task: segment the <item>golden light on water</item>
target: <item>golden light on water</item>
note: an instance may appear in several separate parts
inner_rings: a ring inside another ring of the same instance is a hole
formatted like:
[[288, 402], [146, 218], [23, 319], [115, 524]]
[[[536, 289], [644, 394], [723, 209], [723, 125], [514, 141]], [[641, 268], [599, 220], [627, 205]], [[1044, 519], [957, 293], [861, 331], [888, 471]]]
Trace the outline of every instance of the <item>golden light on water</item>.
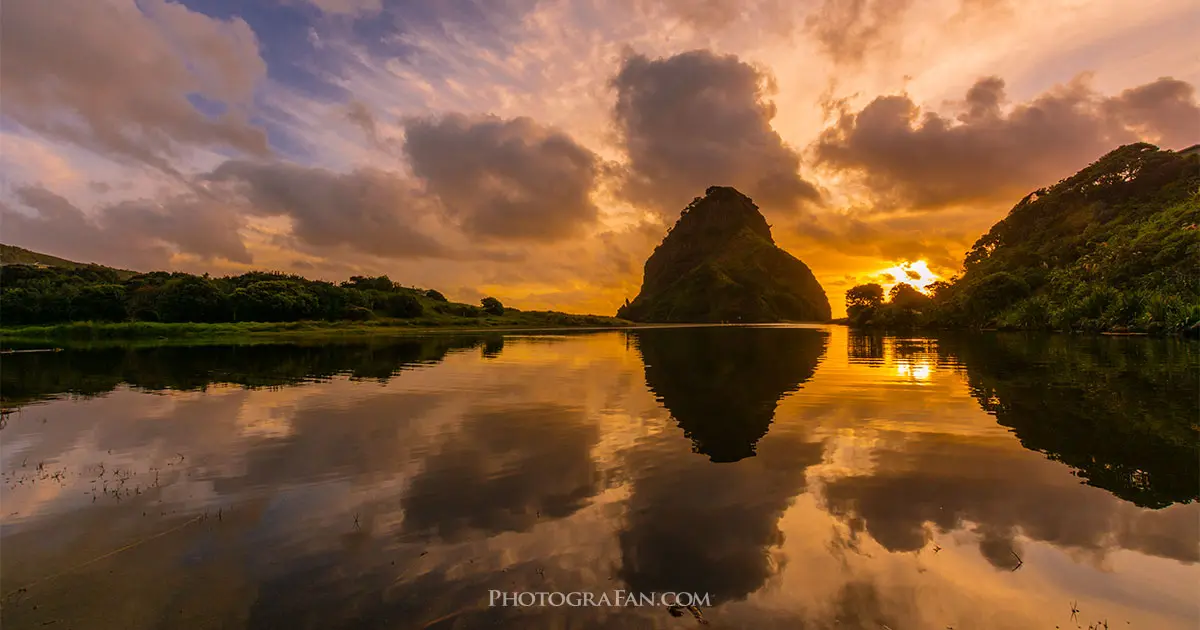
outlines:
[[927, 262], [923, 260], [913, 262], [905, 261], [886, 269], [880, 270], [876, 275], [885, 292], [900, 283], [906, 283], [923, 292], [927, 291], [928, 286], [940, 278], [928, 268]]
[[896, 363], [896, 368], [897, 376], [920, 381], [928, 380], [932, 372], [932, 366], [928, 361], [916, 363], [901, 360]]

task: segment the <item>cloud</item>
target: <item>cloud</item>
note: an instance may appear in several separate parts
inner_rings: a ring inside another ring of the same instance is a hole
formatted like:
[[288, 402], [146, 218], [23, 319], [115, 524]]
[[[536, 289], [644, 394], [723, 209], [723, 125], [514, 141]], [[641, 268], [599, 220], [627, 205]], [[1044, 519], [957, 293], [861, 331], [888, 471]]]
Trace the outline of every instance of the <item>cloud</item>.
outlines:
[[1181, 149], [1200, 140], [1200, 106], [1197, 102], [1195, 86], [1166, 76], [1153, 82], [1126, 90], [1103, 103], [1103, 110], [1126, 127], [1144, 137], [1156, 138], [1167, 148]]
[[806, 28], [818, 41], [822, 50], [837, 64], [855, 64], [861, 62], [869, 50], [889, 43], [900, 24], [901, 18], [911, 5], [911, 0], [824, 0], [821, 6], [805, 19]]
[[[267, 73], [254, 33], [242, 19], [216, 20], [163, 0], [131, 1], [63, 0], [56, 2], [15, 2], [6, 4], [0, 35], [0, 83], [4, 84], [3, 116], [47, 137], [72, 143], [119, 160], [142, 162], [174, 173], [172, 161], [184, 146], [227, 147], [259, 155], [269, 153], [265, 132], [248, 124], [246, 110], [253, 97], [254, 87]], [[189, 100], [190, 95], [204, 101], [213, 111], [206, 114]]]
[[27, 186], [16, 189], [15, 196], [20, 202], [37, 213], [31, 216], [7, 206], [0, 206], [6, 240], [36, 250], [89, 262], [93, 261], [145, 270], [165, 268], [175, 252], [195, 255], [207, 260], [222, 258], [235, 262], [250, 263], [252, 258], [237, 233], [245, 222], [234, 208], [205, 197], [179, 194], [160, 203], [148, 200], [133, 200], [102, 207], [94, 220], [65, 198], [40, 187]]
[[375, 118], [369, 107], [360, 101], [353, 101], [347, 106], [346, 115], [346, 119], [353, 124], [361, 129], [366, 136], [374, 143], [379, 143], [378, 127], [376, 123]]
[[649, 204], [666, 213], [678, 210], [711, 185], [732, 185], [757, 200], [761, 205], [793, 208], [798, 202], [819, 200], [818, 190], [799, 176], [799, 154], [786, 145], [770, 125], [776, 113], [774, 105], [765, 99], [772, 79], [762, 71], [732, 55], [720, 56], [704, 49], [653, 60], [643, 55], [628, 55], [612, 82], [618, 96], [613, 117], [629, 160], [625, 194], [632, 202]]
[[694, 30], [696, 34], [709, 35], [719, 34], [739, 26], [751, 27], [760, 35], [788, 35], [794, 29], [795, 23], [793, 17], [797, 4], [785, 0], [620, 0], [606, 4], [612, 11], [632, 20], [666, 20], [677, 21]]
[[494, 117], [470, 118], [456, 113], [437, 118], [414, 118], [406, 121], [404, 149], [415, 175], [423, 181], [427, 190], [441, 199], [448, 215], [459, 223], [465, 232], [478, 237], [550, 242], [581, 234], [581, 229], [596, 222], [599, 212], [589, 196], [602, 166], [597, 156], [562, 132], [541, 125], [526, 117], [505, 120]]
[[347, 247], [373, 255], [394, 258], [411, 258], [446, 255], [447, 249], [417, 224], [436, 221], [437, 208], [402, 176], [373, 168], [363, 168], [347, 173], [280, 162], [255, 162], [240, 160], [228, 160], [200, 179], [208, 183], [230, 185], [236, 197], [244, 201], [244, 212], [260, 216], [284, 216], [292, 220], [291, 233], [300, 243], [317, 248]]
[[383, 9], [382, 0], [306, 0], [308, 2], [322, 11], [329, 14], [338, 14], [355, 15], [377, 13]]
[[818, 163], [830, 170], [849, 170], [858, 174], [880, 205], [926, 209], [971, 202], [1014, 202], [1032, 189], [1048, 185], [1090, 163], [1118, 145], [1139, 140], [1155, 141], [1169, 148], [1183, 147], [1200, 137], [1196, 124], [1200, 116], [1193, 85], [1166, 77], [1107, 98], [1091, 89], [1086, 74], [1077, 78], [1005, 111], [1004, 81], [996, 76], [980, 79], [967, 91], [957, 121], [933, 112], [924, 112], [907, 96], [880, 96], [857, 112], [843, 111], [834, 125], [823, 132], [813, 146]]

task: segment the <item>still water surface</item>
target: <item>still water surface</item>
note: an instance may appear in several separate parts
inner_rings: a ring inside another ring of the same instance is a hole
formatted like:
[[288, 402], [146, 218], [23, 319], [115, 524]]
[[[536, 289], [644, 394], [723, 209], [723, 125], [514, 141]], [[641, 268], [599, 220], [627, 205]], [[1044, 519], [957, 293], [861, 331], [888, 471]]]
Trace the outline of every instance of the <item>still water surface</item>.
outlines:
[[1200, 624], [1200, 467], [1196, 443], [1200, 410], [1200, 344], [1168, 340], [1005, 335], [903, 338], [860, 336], [839, 326], [675, 328], [560, 335], [437, 336], [331, 344], [93, 350], [5, 356], [0, 373], [6, 415], [0, 439], [3, 482], [0, 567], [4, 628], [696, 628], [698, 620], [660, 608], [488, 608], [489, 591], [685, 591], [711, 594], [713, 606], [700, 610], [712, 629], [1195, 628]]

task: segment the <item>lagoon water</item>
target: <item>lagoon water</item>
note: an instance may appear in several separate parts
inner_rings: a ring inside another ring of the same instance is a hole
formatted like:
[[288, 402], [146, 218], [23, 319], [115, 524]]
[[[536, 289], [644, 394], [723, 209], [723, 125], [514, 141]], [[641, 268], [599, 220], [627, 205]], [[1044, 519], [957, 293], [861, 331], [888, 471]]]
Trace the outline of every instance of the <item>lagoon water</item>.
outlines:
[[698, 620], [660, 607], [488, 607], [490, 591], [707, 592], [713, 605], [699, 610], [712, 628], [1014, 629], [1071, 628], [1195, 629], [1200, 622], [1200, 456], [1200, 344], [1177, 340], [997, 334], [930, 337], [864, 337], [837, 325], [667, 328], [568, 334], [452, 335], [315, 344], [83, 350], [5, 356], [0, 366], [6, 415], [0, 432], [2, 621], [4, 629], [313, 628], [695, 628]]

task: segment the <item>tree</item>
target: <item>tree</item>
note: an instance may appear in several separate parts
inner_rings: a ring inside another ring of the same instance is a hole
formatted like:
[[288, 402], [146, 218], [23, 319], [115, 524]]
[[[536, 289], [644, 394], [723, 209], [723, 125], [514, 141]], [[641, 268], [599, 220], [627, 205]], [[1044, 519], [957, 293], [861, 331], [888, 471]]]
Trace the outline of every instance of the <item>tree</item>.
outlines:
[[387, 275], [377, 277], [361, 276], [351, 276], [349, 281], [341, 283], [343, 287], [365, 290], [372, 290], [385, 292], [389, 292], [395, 290], [395, 284]]
[[267, 280], [254, 283], [244, 288], [235, 289], [229, 298], [230, 307], [235, 319], [239, 321], [294, 321], [310, 318], [320, 313], [318, 298], [300, 286], [288, 281], [278, 280]]
[[889, 292], [889, 304], [895, 308], [920, 311], [928, 307], [931, 303], [930, 297], [919, 291], [912, 286], [906, 283], [899, 283], [893, 287]]
[[870, 283], [852, 287], [846, 293], [846, 306], [848, 318], [857, 323], [863, 323], [882, 305], [884, 293], [881, 285], [874, 283]]
[[127, 316], [125, 305], [125, 291], [119, 284], [100, 284], [83, 286], [70, 302], [71, 319], [75, 321], [124, 321]]
[[1008, 272], [1001, 271], [989, 275], [977, 281], [968, 291], [968, 301], [971, 310], [976, 318], [980, 323], [1007, 307], [1012, 305], [1024, 298], [1029, 294], [1028, 284], [1020, 278]]
[[423, 307], [418, 298], [410, 293], [395, 293], [387, 297], [384, 303], [384, 310], [386, 314], [392, 317], [403, 318], [408, 318], [417, 317], [423, 314]]
[[500, 301], [493, 297], [486, 297], [481, 300], [481, 305], [484, 312], [490, 315], [501, 316], [504, 312], [504, 307]]
[[172, 322], [215, 322], [225, 319], [226, 297], [210, 280], [186, 274], [172, 278], [163, 284], [157, 296], [156, 310], [161, 321]]

